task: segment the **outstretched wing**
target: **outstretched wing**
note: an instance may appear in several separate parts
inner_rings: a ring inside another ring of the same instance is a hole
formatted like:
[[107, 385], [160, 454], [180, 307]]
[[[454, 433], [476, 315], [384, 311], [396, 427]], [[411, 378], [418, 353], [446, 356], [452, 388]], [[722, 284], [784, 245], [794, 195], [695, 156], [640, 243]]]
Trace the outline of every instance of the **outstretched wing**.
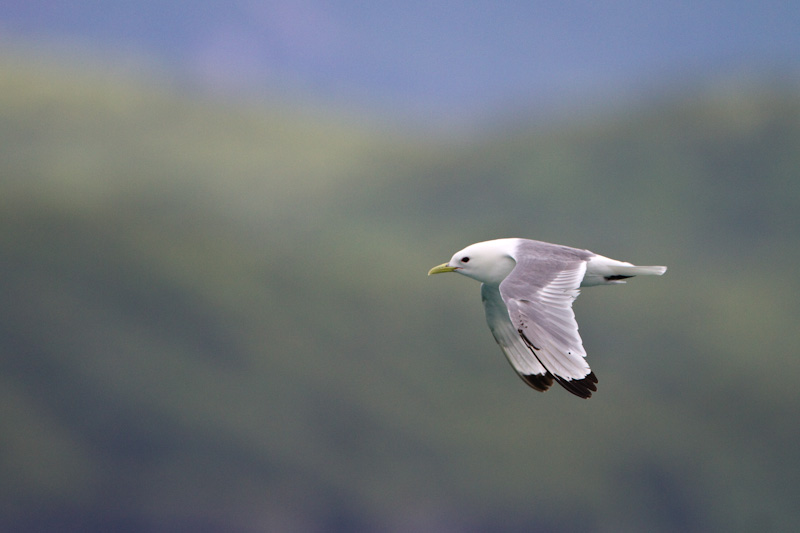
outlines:
[[481, 288], [481, 293], [486, 315], [487, 322], [496, 341], [501, 348], [514, 369], [525, 382], [533, 388], [543, 392], [549, 389], [553, 382], [553, 377], [533, 354], [511, 322], [508, 310], [497, 287], [483, 284]]
[[[482, 290], [490, 328], [512, 364], [525, 381], [538, 390], [545, 390], [554, 380], [570, 392], [587, 399], [596, 388], [597, 380], [585, 359], [586, 355], [572, 308], [572, 303], [579, 293], [579, 287], [586, 271], [586, 260], [592, 253], [561, 247], [527, 253], [522, 249], [516, 258], [517, 265], [496, 290], [488, 286]], [[499, 311], [500, 305], [506, 309], [507, 322], [503, 321]]]

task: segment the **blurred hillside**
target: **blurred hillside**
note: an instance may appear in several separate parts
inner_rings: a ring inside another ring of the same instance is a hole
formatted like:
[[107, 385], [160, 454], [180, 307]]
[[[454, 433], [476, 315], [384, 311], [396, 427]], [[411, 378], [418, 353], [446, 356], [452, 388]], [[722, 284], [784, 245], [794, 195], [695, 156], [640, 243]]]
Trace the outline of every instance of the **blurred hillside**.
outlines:
[[[796, 264], [800, 261], [800, 98], [795, 86], [722, 86], [678, 95], [609, 116], [490, 133], [475, 142], [393, 130], [352, 115], [187, 97], [170, 85], [4, 57], [0, 70], [0, 487], [0, 529], [7, 531], [406, 531], [632, 531], [789, 530], [799, 520], [800, 470], [797, 381], [800, 374]], [[507, 365], [484, 323], [477, 284], [456, 276], [428, 279], [425, 271], [468, 243], [503, 236], [529, 237], [586, 248], [615, 258], [670, 267], [666, 277], [584, 291], [575, 307], [590, 362], [600, 381], [598, 394], [583, 402], [558, 389], [541, 395], [526, 387]]]

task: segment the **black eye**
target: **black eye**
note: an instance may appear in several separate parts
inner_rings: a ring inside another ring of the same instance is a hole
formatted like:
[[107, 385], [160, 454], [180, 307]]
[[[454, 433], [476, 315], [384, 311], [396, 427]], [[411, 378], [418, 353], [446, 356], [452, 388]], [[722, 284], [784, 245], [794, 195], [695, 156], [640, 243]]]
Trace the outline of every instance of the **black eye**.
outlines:
[[463, 257], [461, 260], [462, 263], [468, 263], [470, 259], [469, 257]]

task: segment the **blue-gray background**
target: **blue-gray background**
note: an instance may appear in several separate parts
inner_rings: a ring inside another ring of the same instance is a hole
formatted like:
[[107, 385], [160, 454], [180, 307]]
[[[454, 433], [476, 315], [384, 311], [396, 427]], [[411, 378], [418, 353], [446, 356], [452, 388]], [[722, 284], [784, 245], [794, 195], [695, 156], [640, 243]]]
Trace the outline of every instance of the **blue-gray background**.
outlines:
[[[800, 8], [789, 2], [506, 2], [149, 2], [129, 3], [27, 1], [0, 4], [0, 525], [8, 531], [629, 531], [789, 530], [797, 524], [800, 485], [797, 304], [800, 212]], [[454, 276], [425, 277], [426, 270], [470, 242], [504, 236], [531, 237], [587, 248], [618, 259], [670, 266], [667, 276], [585, 291], [574, 306], [600, 391], [586, 402], [557, 389], [539, 395], [513, 375], [483, 322], [476, 283]]]

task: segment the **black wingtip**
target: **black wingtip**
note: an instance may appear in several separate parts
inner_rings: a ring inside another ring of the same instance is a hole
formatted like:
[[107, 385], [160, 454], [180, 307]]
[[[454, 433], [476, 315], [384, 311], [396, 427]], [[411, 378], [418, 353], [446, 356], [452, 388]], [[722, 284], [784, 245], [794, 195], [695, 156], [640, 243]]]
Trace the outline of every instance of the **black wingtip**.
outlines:
[[548, 374], [536, 374], [526, 375], [520, 374], [520, 376], [527, 385], [538, 391], [543, 392], [547, 391], [552, 385], [554, 380], [552, 374], [546, 373]]
[[[539, 391], [544, 392], [551, 386], [554, 379], [564, 388], [571, 393], [584, 399], [590, 398], [593, 392], [598, 391], [595, 384], [599, 382], [592, 371], [583, 378], [578, 380], [569, 380], [556, 376], [549, 372], [545, 374], [529, 375], [521, 375], [524, 381], [533, 388]], [[528, 338], [523, 331], [523, 329], [518, 329], [518, 333], [542, 366], [544, 366], [536, 353], [539, 349]]]
[[581, 379], [577, 380], [567, 380], [554, 375], [555, 380], [564, 388], [571, 393], [581, 398], [586, 399], [590, 398], [593, 392], [597, 391], [596, 383], [599, 382], [592, 371], [588, 375]]

